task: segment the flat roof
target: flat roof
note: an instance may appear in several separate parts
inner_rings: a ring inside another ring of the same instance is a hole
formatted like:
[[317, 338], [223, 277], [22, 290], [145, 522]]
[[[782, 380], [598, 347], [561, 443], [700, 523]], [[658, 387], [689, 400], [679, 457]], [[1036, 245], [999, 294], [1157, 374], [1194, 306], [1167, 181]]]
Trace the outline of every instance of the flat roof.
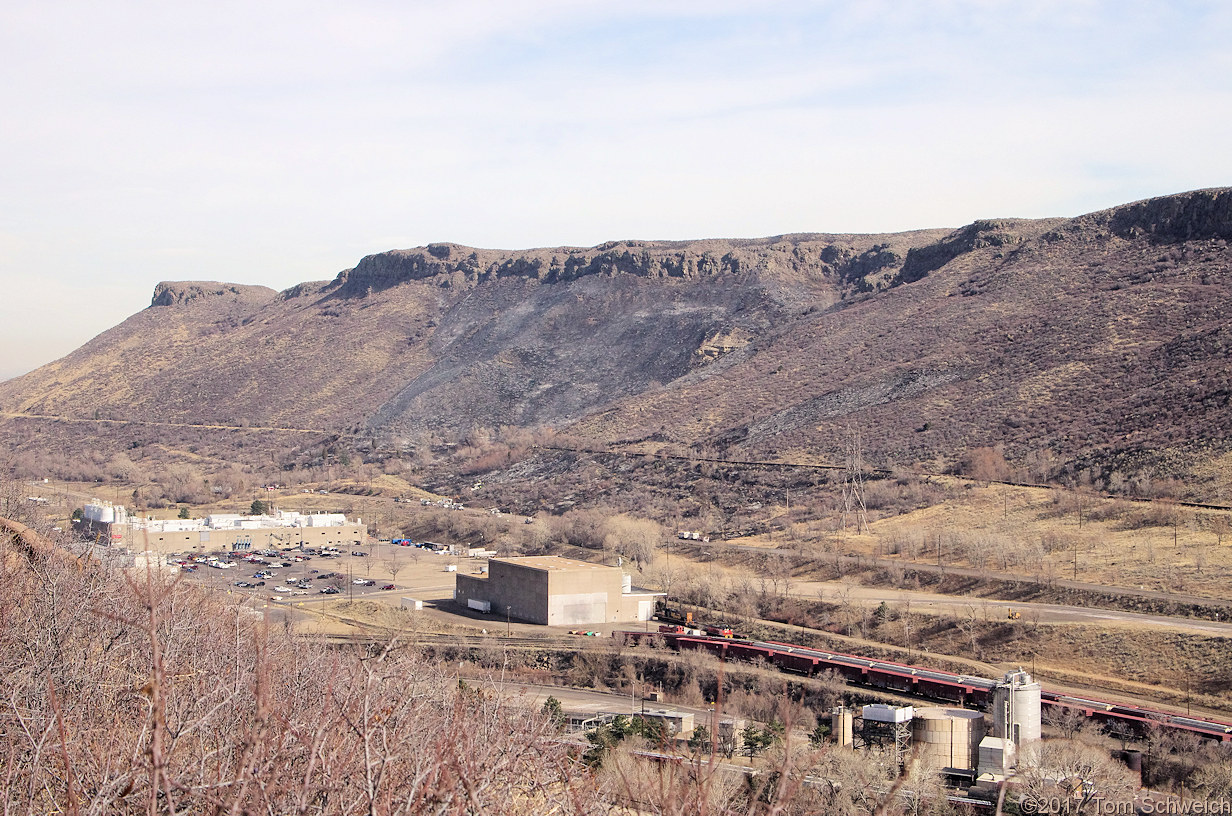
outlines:
[[525, 568], [546, 571], [574, 571], [597, 570], [620, 570], [620, 568], [556, 556], [524, 556], [518, 557], [492, 558], [491, 562], [499, 562]]

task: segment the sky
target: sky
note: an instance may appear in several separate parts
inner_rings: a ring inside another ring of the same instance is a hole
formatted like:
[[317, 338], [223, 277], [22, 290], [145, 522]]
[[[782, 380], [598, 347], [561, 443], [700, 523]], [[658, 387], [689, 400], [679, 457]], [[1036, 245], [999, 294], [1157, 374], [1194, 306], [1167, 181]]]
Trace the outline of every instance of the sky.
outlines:
[[1232, 183], [1232, 3], [1122, 0], [833, 0], [487, 0], [269, 0], [240, 2], [5, 0], [0, 18], [0, 380], [51, 362], [147, 306], [159, 281], [216, 280], [282, 288], [331, 278], [369, 253], [446, 241], [481, 247], [589, 246], [609, 240], [766, 236], [790, 232], [882, 232], [964, 225], [978, 218], [1072, 216], [1143, 198]]

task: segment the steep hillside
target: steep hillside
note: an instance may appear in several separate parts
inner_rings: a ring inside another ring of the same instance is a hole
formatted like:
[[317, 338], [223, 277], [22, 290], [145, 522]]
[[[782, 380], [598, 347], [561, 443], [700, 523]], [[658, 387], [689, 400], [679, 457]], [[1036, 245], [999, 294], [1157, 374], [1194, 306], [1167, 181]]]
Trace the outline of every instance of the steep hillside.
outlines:
[[598, 247], [497, 251], [442, 244], [369, 256], [331, 281], [302, 284], [285, 292], [226, 284], [160, 284], [149, 308], [55, 363], [0, 386], [0, 407], [13, 414], [360, 431], [379, 442], [426, 429], [461, 435], [475, 426], [555, 426], [599, 444], [653, 441], [733, 456], [834, 458], [852, 427], [859, 428], [870, 463], [949, 465], [974, 447], [1002, 445], [1010, 460], [1045, 476], [1069, 468], [1173, 471], [1226, 451], [1232, 438], [1231, 274], [1232, 191], [1213, 189], [1155, 199], [1071, 219], [979, 221], [962, 228], [875, 236], [807, 234], [752, 240], [610, 243]]
[[912, 246], [945, 234], [936, 231], [894, 236], [786, 236], [758, 241], [675, 243], [628, 242], [597, 247], [501, 252], [442, 245], [370, 256], [329, 282], [302, 284], [282, 293], [228, 284], [159, 284], [149, 308], [90, 342], [72, 355], [0, 387], [0, 401], [7, 410], [41, 415], [331, 428], [369, 424], [379, 428], [456, 428], [476, 424], [556, 424], [687, 373], [721, 348], [722, 339], [756, 337], [796, 313], [828, 306], [853, 293], [884, 288]]
[[[1232, 427], [1232, 332], [1228, 325], [1232, 291], [1227, 235], [1232, 228], [1232, 194], [1219, 190], [1161, 199], [1051, 224], [1036, 234], [981, 221], [909, 256], [896, 286], [873, 297], [806, 317], [785, 328], [757, 355], [713, 378], [690, 377], [676, 383], [670, 394], [651, 394], [581, 424], [577, 430], [586, 435], [639, 437], [667, 424], [690, 443], [716, 442], [764, 452], [838, 449], [848, 425], [858, 425], [866, 445], [881, 461], [907, 463], [937, 457], [947, 461], [973, 446], [1007, 444], [1011, 460], [1112, 460], [1126, 467], [1225, 450]], [[695, 418], [691, 426], [672, 421], [681, 415]]]

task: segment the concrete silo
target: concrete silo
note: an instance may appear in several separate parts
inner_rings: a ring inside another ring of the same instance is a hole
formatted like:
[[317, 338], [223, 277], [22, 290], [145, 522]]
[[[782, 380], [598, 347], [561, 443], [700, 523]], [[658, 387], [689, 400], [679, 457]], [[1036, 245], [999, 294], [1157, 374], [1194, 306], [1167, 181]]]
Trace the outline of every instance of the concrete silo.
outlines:
[[853, 724], [854, 712], [841, 705], [834, 708], [831, 713], [831, 732], [834, 740], [840, 747], [852, 747], [854, 743], [853, 732]]
[[1007, 673], [994, 690], [992, 712], [994, 724], [994, 735], [1008, 740], [1020, 748], [1041, 738], [1041, 688], [1039, 683], [1034, 682], [1030, 674], [1021, 670]]
[[972, 771], [977, 767], [980, 743], [985, 734], [983, 714], [978, 711], [956, 708], [931, 707], [915, 709], [912, 724], [912, 745], [920, 760], [927, 767], [939, 769], [948, 768], [958, 770]]

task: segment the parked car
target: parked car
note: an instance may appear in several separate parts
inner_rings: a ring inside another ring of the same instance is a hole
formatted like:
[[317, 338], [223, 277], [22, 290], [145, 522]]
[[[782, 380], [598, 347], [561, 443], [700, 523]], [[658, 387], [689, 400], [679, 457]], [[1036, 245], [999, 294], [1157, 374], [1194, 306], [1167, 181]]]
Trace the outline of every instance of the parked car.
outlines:
[[375, 580], [366, 580], [361, 583], [365, 586], [369, 586], [369, 587], [377, 585]]
[[319, 594], [339, 594], [340, 590], [336, 587], [331, 586], [327, 586], [319, 590]]
[[385, 591], [396, 590], [396, 586], [392, 584], [388, 584], [381, 587], [382, 590]]

